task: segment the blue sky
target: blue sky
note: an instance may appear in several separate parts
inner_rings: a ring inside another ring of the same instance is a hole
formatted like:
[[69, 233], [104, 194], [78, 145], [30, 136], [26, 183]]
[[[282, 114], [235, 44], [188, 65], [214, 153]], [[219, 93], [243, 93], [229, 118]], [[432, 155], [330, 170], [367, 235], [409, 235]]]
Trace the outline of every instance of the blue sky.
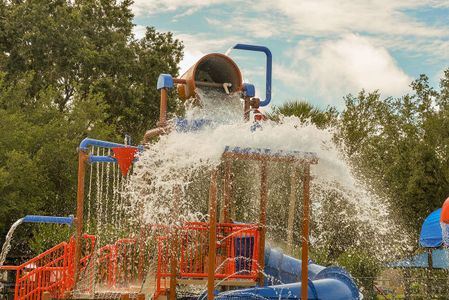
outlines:
[[[409, 83], [423, 73], [427, 74], [436, 88], [444, 70], [449, 67], [449, 0], [275, 0], [244, 1], [222, 0], [134, 0], [135, 36], [142, 36], [145, 26], [153, 26], [160, 31], [170, 31], [185, 44], [185, 57], [181, 64], [181, 73], [203, 55], [213, 52], [223, 53], [236, 43], [258, 44], [269, 47], [273, 54], [273, 94], [272, 105], [279, 105], [288, 100], [306, 100], [320, 107], [331, 105], [343, 108], [343, 96], [349, 93], [356, 93], [362, 89], [370, 91], [379, 89], [384, 97], [401, 95], [410, 92]], [[263, 54], [255, 54], [251, 52], [233, 51], [230, 55], [241, 68], [245, 81], [255, 84], [258, 95], [264, 98], [265, 90], [264, 74], [265, 70], [265, 59]]]

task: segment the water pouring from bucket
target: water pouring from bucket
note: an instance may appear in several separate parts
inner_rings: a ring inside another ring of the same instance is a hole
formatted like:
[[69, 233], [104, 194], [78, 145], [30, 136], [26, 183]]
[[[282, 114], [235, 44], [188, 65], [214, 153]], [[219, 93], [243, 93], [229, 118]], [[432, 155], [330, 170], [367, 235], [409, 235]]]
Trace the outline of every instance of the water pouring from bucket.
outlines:
[[[169, 74], [161, 74], [158, 79], [157, 88], [161, 92], [160, 113], [158, 127], [147, 131], [142, 142], [147, 143], [153, 138], [167, 133], [171, 131], [173, 126], [170, 126], [167, 121], [167, 111], [168, 91], [176, 86], [178, 96], [184, 103], [202, 108], [200, 113], [181, 120], [183, 127], [196, 127], [185, 123], [193, 122], [200, 125], [209, 124], [216, 120], [217, 114], [214, 115], [213, 121], [207, 113], [216, 110], [220, 110], [225, 111], [225, 116], [221, 119], [233, 118], [240, 115], [245, 121], [249, 121], [251, 112], [255, 115], [253, 122], [259, 122], [265, 119], [259, 109], [269, 104], [271, 100], [272, 54], [268, 48], [260, 46], [237, 44], [232, 49], [261, 52], [265, 53], [267, 58], [266, 63], [266, 98], [262, 101], [255, 97], [255, 88], [253, 84], [247, 83], [243, 83], [242, 74], [236, 63], [226, 55], [215, 53], [205, 55], [179, 78], [174, 78]], [[234, 114], [236, 110], [240, 110], [240, 113]], [[242, 97], [243, 105], [239, 102]], [[206, 102], [212, 98], [213, 102]]]

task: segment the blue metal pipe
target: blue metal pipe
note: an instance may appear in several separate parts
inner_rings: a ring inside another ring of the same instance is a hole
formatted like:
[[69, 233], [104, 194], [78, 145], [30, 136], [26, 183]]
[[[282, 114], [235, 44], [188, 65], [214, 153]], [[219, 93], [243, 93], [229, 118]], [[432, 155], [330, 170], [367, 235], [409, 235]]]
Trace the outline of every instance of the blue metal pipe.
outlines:
[[99, 163], [101, 162], [106, 163], [116, 163], [117, 161], [114, 157], [110, 156], [101, 156], [89, 155], [88, 163]]
[[243, 44], [236, 44], [233, 48], [233, 49], [244, 50], [260, 52], [266, 53], [266, 96], [265, 100], [260, 102], [260, 106], [265, 106], [269, 104], [271, 100], [271, 96], [272, 76], [272, 54], [270, 50], [266, 47], [262, 46]]
[[86, 138], [81, 141], [81, 142], [79, 146], [79, 150], [86, 151], [88, 150], [88, 146], [95, 146], [99, 147], [108, 148], [127, 147], [136, 148], [140, 151], [144, 150], [142, 145], [136, 146], [132, 146], [105, 141], [90, 138]]
[[45, 216], [33, 215], [28, 215], [23, 218], [23, 222], [26, 223], [48, 223], [61, 224], [72, 225], [74, 221], [74, 217], [73, 216], [65, 217]]
[[[88, 162], [91, 163], [116, 163], [117, 161], [117, 159], [111, 156], [103, 156], [89, 155]], [[139, 160], [136, 158], [132, 161], [135, 162]]]

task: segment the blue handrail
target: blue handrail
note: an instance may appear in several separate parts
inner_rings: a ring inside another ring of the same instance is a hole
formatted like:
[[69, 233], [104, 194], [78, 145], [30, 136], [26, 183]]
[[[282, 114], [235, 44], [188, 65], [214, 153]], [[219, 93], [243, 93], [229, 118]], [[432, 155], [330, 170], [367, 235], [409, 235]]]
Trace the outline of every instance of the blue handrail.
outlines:
[[269, 104], [271, 100], [271, 96], [272, 76], [272, 53], [267, 47], [263, 46], [252, 45], [244, 44], [237, 44], [231, 49], [245, 50], [252, 51], [261, 52], [265, 53], [267, 58], [266, 61], [266, 99], [260, 102], [260, 106], [265, 106]]

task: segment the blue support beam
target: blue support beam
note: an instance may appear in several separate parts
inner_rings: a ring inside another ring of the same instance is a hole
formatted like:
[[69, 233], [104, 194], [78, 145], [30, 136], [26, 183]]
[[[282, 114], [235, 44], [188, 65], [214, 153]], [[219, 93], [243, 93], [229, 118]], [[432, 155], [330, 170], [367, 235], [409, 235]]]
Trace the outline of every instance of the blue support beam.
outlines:
[[28, 215], [23, 218], [23, 222], [26, 223], [46, 223], [61, 224], [72, 225], [74, 221], [74, 217], [73, 216], [65, 217], [45, 216], [33, 215]]

